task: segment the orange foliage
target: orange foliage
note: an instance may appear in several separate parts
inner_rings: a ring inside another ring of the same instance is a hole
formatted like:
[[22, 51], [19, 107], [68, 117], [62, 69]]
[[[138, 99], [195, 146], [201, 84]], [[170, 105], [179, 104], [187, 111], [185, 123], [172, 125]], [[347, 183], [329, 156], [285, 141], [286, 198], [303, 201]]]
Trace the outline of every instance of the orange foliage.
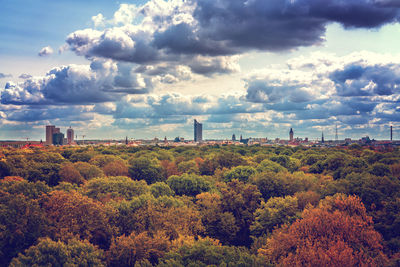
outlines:
[[59, 172], [60, 178], [61, 181], [66, 182], [80, 184], [84, 183], [85, 180], [78, 170], [76, 169], [72, 163], [68, 163], [66, 164], [65, 164], [61, 167]]
[[113, 161], [108, 163], [102, 168], [102, 169], [105, 175], [108, 176], [128, 176], [128, 168], [126, 164], [122, 161]]
[[307, 166], [303, 166], [299, 168], [299, 171], [301, 171], [305, 173], [308, 173], [309, 171], [310, 166], [306, 165]]
[[174, 175], [180, 175], [182, 174], [178, 169], [176, 164], [175, 163], [168, 160], [163, 160], [159, 162], [163, 170], [164, 177], [167, 179], [169, 176]]
[[400, 178], [400, 163], [397, 163], [390, 166], [390, 167], [392, 175], [397, 178]]
[[308, 204], [315, 206], [319, 203], [320, 199], [321, 196], [317, 193], [313, 191], [301, 191], [303, 192], [298, 192], [294, 195], [298, 200], [298, 206], [299, 210], [303, 210]]
[[381, 245], [382, 239], [379, 233], [374, 230], [371, 217], [367, 216], [366, 209], [358, 197], [354, 196], [347, 197], [339, 194], [333, 197], [328, 197], [321, 202], [317, 208], [306, 209], [303, 213], [303, 218], [297, 221], [290, 226], [286, 226], [275, 231], [265, 246], [259, 249], [259, 253], [267, 258], [279, 266], [384, 266], [387, 262], [387, 257], [383, 254]]
[[74, 236], [77, 236], [81, 239], [87, 239], [92, 243], [98, 245], [103, 248], [108, 246], [110, 241], [113, 230], [110, 225], [108, 215], [111, 211], [101, 203], [80, 194], [74, 191], [70, 192], [58, 191], [54, 191], [48, 196], [44, 196], [42, 200], [45, 211], [50, 223], [49, 231], [52, 238], [56, 239], [67, 240]]
[[24, 181], [24, 179], [22, 177], [18, 176], [8, 176], [4, 177], [4, 178], [0, 180], [0, 182], [17, 182]]

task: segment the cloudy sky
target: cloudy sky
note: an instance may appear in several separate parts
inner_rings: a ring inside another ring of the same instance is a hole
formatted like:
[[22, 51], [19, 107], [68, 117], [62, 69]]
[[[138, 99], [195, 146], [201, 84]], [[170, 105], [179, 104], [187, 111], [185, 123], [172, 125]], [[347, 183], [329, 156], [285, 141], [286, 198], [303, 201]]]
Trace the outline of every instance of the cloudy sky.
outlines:
[[291, 126], [298, 137], [320, 138], [322, 130], [327, 139], [333, 139], [337, 123], [340, 138], [350, 137], [356, 139], [366, 135], [376, 139], [389, 139], [389, 126], [394, 125], [396, 139], [400, 139], [400, 0], [149, 0], [120, 2], [109, 0], [2, 0], [0, 12], [0, 139], [44, 139], [44, 125], [55, 124], [64, 131], [71, 125], [79, 135], [85, 134], [87, 138], [158, 138], [179, 136], [193, 139], [193, 118], [203, 123], [203, 138], [229, 139], [233, 133], [247, 137], [287, 138]]

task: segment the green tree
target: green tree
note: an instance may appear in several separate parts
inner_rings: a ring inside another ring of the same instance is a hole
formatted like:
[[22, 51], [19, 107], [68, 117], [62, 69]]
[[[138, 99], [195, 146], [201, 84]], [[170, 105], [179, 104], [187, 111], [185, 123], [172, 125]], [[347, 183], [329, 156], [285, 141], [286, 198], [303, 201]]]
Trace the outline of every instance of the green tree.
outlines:
[[202, 239], [188, 244], [184, 244], [176, 249], [166, 254], [158, 266], [162, 267], [183, 266], [198, 266], [202, 267], [211, 266], [268, 266], [265, 262], [253, 255], [246, 249], [226, 246], [222, 246], [216, 241], [209, 239]]
[[232, 168], [232, 169], [224, 174], [224, 177], [227, 182], [231, 181], [234, 179], [238, 179], [239, 181], [246, 182], [248, 181], [249, 177], [256, 173], [256, 171], [253, 167], [247, 166], [239, 166]]
[[32, 245], [38, 238], [45, 235], [47, 227], [47, 223], [45, 214], [38, 202], [38, 200], [30, 199], [22, 194], [16, 194], [5, 192], [0, 189], [0, 259], [2, 259], [1, 263], [5, 265], [20, 252]]
[[390, 175], [391, 173], [390, 167], [389, 166], [382, 163], [374, 163], [374, 164], [370, 166], [369, 171], [372, 174], [377, 176], [381, 176]]
[[0, 160], [0, 178], [5, 178], [3, 177], [10, 176], [11, 174], [11, 167], [7, 164], [8, 163], [2, 160]]
[[194, 174], [188, 174], [186, 173], [180, 176], [173, 175], [168, 178], [167, 183], [172, 190], [178, 195], [196, 196], [198, 194], [203, 192], [208, 191], [212, 188], [209, 182], [202, 177]]
[[90, 180], [90, 179], [104, 176], [104, 174], [102, 170], [98, 167], [94, 165], [90, 164], [86, 162], [82, 162], [78, 161], [73, 164], [74, 166], [79, 172], [85, 180]]
[[146, 157], [140, 157], [138, 158], [132, 158], [130, 161], [129, 173], [130, 177], [136, 180], [144, 180], [149, 184], [151, 184], [163, 180], [162, 169], [155, 161]]
[[161, 196], [173, 196], [174, 194], [173, 190], [169, 187], [169, 185], [163, 182], [156, 182], [150, 186], [150, 191], [153, 196], [157, 198]]
[[38, 199], [42, 194], [46, 194], [50, 192], [51, 188], [45, 183], [40, 181], [38, 182], [30, 182], [26, 180], [9, 180], [6, 178], [0, 181], [0, 190], [1, 190], [8, 193], [12, 195], [17, 195], [21, 194], [25, 196], [29, 199]]
[[115, 177], [105, 177], [95, 178], [88, 181], [82, 188], [82, 192], [86, 195], [97, 200], [101, 200], [121, 198], [128, 200], [130, 200], [137, 196], [149, 193], [149, 188], [145, 181], [134, 181], [128, 177], [120, 176]]
[[83, 267], [96, 266], [106, 266], [103, 260], [103, 252], [87, 241], [82, 241], [75, 239], [71, 239], [66, 243], [59, 241], [54, 241], [49, 238], [43, 238], [45, 239], [40, 239], [37, 245], [32, 246], [23, 253], [21, 253], [11, 261], [10, 267], [51, 266], [79, 266]]
[[296, 197], [287, 196], [285, 197], [275, 197], [271, 198], [266, 202], [262, 202], [260, 207], [255, 212], [255, 219], [254, 223], [250, 227], [252, 234], [256, 236], [260, 236], [269, 234], [276, 227], [278, 227], [286, 223], [290, 224], [298, 218], [297, 212], [299, 212], [298, 205], [298, 201]]
[[283, 172], [287, 171], [287, 169], [279, 164], [268, 159], [264, 159], [257, 167], [257, 171], [260, 172], [264, 172], [266, 171], [278, 173], [279, 172]]

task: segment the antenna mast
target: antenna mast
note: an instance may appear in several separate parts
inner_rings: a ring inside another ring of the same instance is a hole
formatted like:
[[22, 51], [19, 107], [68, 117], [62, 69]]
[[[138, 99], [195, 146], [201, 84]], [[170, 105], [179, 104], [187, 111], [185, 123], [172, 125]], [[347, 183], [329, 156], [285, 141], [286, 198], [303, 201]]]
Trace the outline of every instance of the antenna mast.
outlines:
[[338, 128], [336, 123], [335, 134], [335, 140], [337, 143], [338, 139]]

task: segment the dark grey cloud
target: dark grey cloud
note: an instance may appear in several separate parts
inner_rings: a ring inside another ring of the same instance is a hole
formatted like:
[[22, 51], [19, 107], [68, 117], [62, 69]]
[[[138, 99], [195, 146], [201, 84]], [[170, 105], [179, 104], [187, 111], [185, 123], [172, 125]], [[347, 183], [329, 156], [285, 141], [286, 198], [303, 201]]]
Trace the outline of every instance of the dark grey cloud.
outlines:
[[88, 108], [84, 107], [79, 107], [75, 106], [71, 107], [58, 107], [46, 106], [44, 107], [33, 107], [25, 109], [12, 111], [7, 114], [7, 120], [11, 121], [24, 122], [34, 122], [38, 121], [59, 119], [64, 120], [68, 120], [86, 121], [94, 119], [94, 114], [89, 112]]
[[17, 78], [23, 79], [27, 79], [32, 78], [32, 75], [23, 73], [24, 74], [22, 74]]
[[0, 73], [0, 79], [4, 78], [13, 77], [11, 76], [13, 75], [9, 74]]
[[210, 57], [239, 54], [250, 50], [281, 51], [294, 49], [299, 47], [316, 45], [324, 41], [326, 26], [330, 23], [338, 23], [347, 28], [376, 28], [389, 23], [399, 22], [400, 10], [396, 1], [374, 0], [328, 0], [324, 1], [318, 0], [233, 0], [192, 0], [179, 2], [172, 1], [163, 3], [165, 10], [159, 10], [160, 3], [156, 4], [151, 1], [144, 5], [138, 7], [138, 12], [144, 16], [143, 24], [135, 20], [135, 24], [119, 25], [100, 31], [90, 29], [80, 30], [70, 34], [66, 41], [72, 51], [87, 57], [101, 57], [141, 64], [156, 64], [160, 62], [179, 62], [189, 65], [194, 72], [207, 75], [219, 70], [188, 63], [191, 57], [199, 55]]
[[199, 41], [226, 41], [226, 53], [230, 52], [232, 48], [253, 48], [274, 51], [279, 51], [304, 46], [309, 46], [321, 42], [325, 31], [325, 27], [328, 23], [337, 22], [348, 28], [375, 28], [391, 22], [397, 22], [399, 18], [399, 9], [380, 4], [369, 0], [349, 0], [345, 1], [337, 0], [297, 0], [293, 1], [271, 0], [234, 1], [226, 0], [217, 1], [209, 0], [199, 0], [193, 16], [200, 22], [201, 27], [197, 35]]
[[337, 94], [341, 96], [361, 96], [384, 95], [398, 94], [400, 86], [400, 66], [395, 64], [367, 66], [362, 66], [355, 64], [346, 65], [343, 70], [337, 70], [330, 75], [330, 78], [335, 82]]

